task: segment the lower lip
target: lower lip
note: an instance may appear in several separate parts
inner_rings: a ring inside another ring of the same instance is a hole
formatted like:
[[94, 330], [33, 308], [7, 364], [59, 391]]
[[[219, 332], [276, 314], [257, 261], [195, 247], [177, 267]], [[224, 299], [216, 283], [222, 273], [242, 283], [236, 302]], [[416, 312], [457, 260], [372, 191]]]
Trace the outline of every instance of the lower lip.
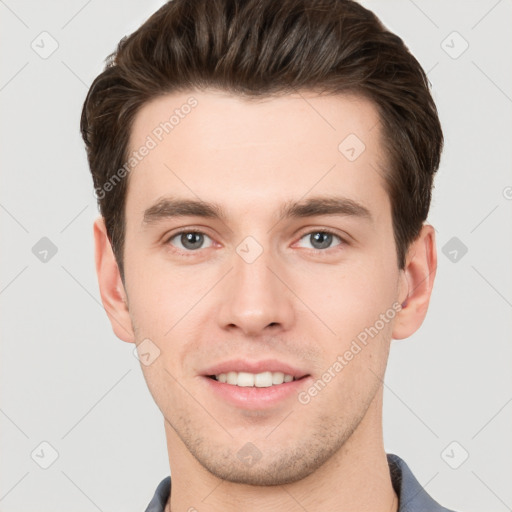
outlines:
[[223, 400], [237, 407], [248, 409], [259, 409], [276, 405], [285, 400], [297, 395], [302, 387], [312, 378], [308, 376], [297, 380], [281, 384], [268, 387], [245, 387], [227, 384], [208, 377], [203, 377], [209, 389]]

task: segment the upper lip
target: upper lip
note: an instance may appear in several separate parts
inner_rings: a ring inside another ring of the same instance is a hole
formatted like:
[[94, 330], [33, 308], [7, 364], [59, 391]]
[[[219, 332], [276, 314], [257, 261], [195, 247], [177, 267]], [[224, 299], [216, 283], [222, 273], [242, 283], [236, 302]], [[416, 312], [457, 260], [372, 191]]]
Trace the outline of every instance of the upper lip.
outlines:
[[239, 372], [246, 372], [255, 374], [262, 373], [266, 371], [275, 372], [281, 372], [285, 374], [290, 375], [298, 379], [307, 375], [308, 373], [298, 368], [274, 359], [270, 359], [258, 361], [252, 361], [244, 359], [237, 359], [235, 360], [226, 361], [210, 367], [205, 370], [202, 374], [208, 376], [217, 375], [230, 372], [230, 371]]

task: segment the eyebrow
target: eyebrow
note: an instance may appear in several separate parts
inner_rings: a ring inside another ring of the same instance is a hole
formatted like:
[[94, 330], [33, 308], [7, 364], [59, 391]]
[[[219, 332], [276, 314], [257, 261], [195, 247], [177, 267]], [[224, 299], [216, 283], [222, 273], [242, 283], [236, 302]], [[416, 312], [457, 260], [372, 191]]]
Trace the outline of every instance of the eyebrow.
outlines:
[[[326, 215], [350, 216], [373, 222], [373, 218], [369, 209], [358, 202], [348, 198], [332, 196], [313, 197], [303, 201], [288, 201], [280, 209], [279, 219], [303, 218]], [[165, 219], [187, 216], [191, 216], [215, 219], [227, 222], [227, 215], [222, 206], [216, 203], [194, 200], [165, 197], [144, 211], [143, 224], [149, 225]]]

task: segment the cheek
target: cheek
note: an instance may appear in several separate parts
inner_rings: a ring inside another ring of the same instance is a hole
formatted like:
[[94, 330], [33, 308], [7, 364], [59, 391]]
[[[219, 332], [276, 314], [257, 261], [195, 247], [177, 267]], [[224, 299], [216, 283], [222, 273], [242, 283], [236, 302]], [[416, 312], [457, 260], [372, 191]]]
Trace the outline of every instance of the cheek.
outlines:
[[350, 265], [328, 266], [318, 266], [314, 272], [298, 274], [294, 281], [294, 288], [306, 304], [310, 306], [314, 313], [342, 339], [357, 335], [359, 331], [374, 324], [381, 314], [385, 314], [392, 306], [395, 300], [398, 280], [398, 272], [397, 268], [383, 259], [362, 256], [357, 261]]
[[129, 312], [135, 331], [137, 342], [148, 338], [155, 343], [160, 351], [160, 355], [151, 368], [143, 368], [148, 384], [153, 387], [163, 386], [165, 382], [172, 386], [173, 380], [166, 370], [177, 378], [191, 371], [189, 367], [184, 367], [187, 353], [197, 353], [201, 348], [193, 345], [203, 339], [207, 321], [215, 317], [212, 313], [212, 297], [209, 293], [219, 277], [215, 267], [201, 271], [185, 267], [172, 266], [161, 258], [150, 257], [143, 254], [139, 255], [132, 253], [126, 264], [127, 289], [129, 298]]
[[169, 264], [161, 259], [142, 252], [132, 251], [125, 259], [125, 269], [130, 315], [145, 332], [140, 333], [144, 336], [148, 336], [151, 332], [154, 336], [161, 337], [167, 333], [179, 319], [183, 317], [191, 308], [198, 297], [204, 294], [203, 287], [197, 274], [175, 267], [171, 269]]

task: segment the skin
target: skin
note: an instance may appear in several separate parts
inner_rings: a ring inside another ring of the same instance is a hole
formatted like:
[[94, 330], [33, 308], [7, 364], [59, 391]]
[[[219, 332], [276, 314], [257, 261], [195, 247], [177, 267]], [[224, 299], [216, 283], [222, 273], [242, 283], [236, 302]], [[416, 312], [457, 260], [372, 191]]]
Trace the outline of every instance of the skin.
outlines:
[[[437, 266], [434, 231], [427, 223], [409, 249], [405, 270], [398, 269], [389, 200], [382, 180], [386, 166], [377, 111], [371, 101], [352, 95], [320, 96], [312, 92], [248, 101], [217, 90], [172, 93], [147, 103], [137, 114], [131, 133], [130, 149], [140, 147], [154, 128], [193, 94], [199, 104], [130, 173], [126, 205], [125, 282], [123, 286], [101, 216], [94, 224], [97, 272], [102, 300], [116, 335], [126, 342], [139, 344], [148, 337], [161, 352], [151, 365], [141, 365], [149, 388], [164, 417], [172, 484], [169, 506], [174, 511], [296, 511], [397, 511], [397, 499], [391, 483], [382, 437], [382, 386], [391, 340], [409, 337], [421, 326], [427, 310]], [[253, 360], [278, 359], [309, 373], [299, 390], [306, 391], [350, 347], [353, 340], [396, 303], [400, 304], [408, 302], [350, 362], [307, 404], [300, 403], [295, 394], [272, 407], [254, 411], [232, 405], [211, 392], [200, 373], [209, 366], [237, 357]], [[372, 220], [350, 215], [326, 215], [294, 219], [280, 219], [280, 208], [288, 201], [328, 195], [348, 197], [369, 209]], [[226, 210], [226, 221], [190, 216], [163, 219], [149, 224], [143, 222], [144, 211], [164, 196], [217, 202]], [[349, 162], [337, 147], [352, 132], [367, 146], [357, 159]], [[261, 245], [262, 254], [250, 264], [235, 249], [249, 235]], [[199, 249], [187, 249], [177, 231], [195, 228], [206, 234]], [[248, 441], [257, 448], [261, 458], [251, 466], [236, 456]], [[321, 249], [312, 236], [326, 228], [337, 234]]]

